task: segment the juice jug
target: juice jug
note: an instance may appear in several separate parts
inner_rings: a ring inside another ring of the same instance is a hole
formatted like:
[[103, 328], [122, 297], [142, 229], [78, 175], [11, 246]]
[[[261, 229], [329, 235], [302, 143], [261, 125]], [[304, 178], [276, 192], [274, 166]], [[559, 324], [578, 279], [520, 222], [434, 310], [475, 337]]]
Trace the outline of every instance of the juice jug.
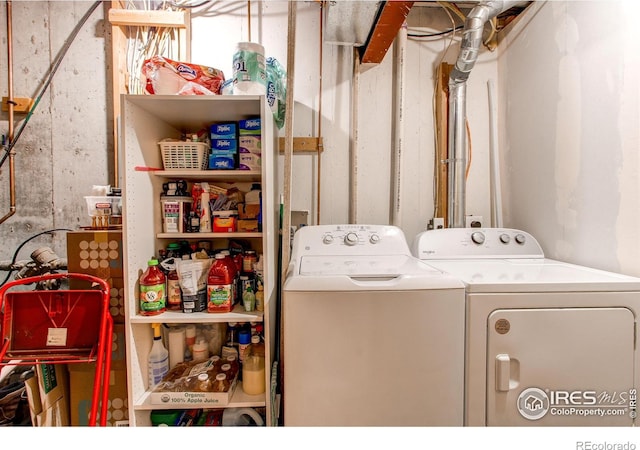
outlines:
[[234, 274], [232, 270], [225, 260], [225, 256], [218, 252], [208, 274], [207, 285], [207, 311], [213, 313], [226, 313], [232, 310], [234, 299]]
[[166, 278], [164, 274], [158, 266], [159, 263], [157, 259], [152, 259], [148, 261], [148, 267], [139, 279], [139, 292], [140, 314], [147, 316], [160, 314], [166, 311]]

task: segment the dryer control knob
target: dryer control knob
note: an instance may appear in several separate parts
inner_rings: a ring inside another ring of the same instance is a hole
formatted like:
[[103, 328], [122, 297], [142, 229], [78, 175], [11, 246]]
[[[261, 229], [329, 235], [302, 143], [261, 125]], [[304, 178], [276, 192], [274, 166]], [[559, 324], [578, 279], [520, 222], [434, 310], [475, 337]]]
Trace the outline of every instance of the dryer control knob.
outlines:
[[372, 234], [369, 239], [369, 240], [371, 244], [377, 244], [379, 241], [380, 243], [380, 236], [376, 234]]
[[331, 235], [325, 235], [323, 238], [323, 243], [326, 244], [331, 244], [333, 241], [333, 236]]
[[521, 234], [517, 234], [515, 237], [515, 241], [519, 244], [524, 244], [526, 240], [525, 235]]
[[350, 232], [345, 235], [344, 240], [345, 244], [351, 246], [356, 245], [358, 242], [358, 236], [355, 232]]
[[504, 233], [505, 234], [501, 234], [499, 240], [504, 244], [508, 244], [510, 241], [510, 237], [508, 234]]
[[485, 237], [483, 233], [481, 232], [473, 232], [471, 235], [471, 240], [476, 244], [480, 245], [484, 243], [485, 239]]

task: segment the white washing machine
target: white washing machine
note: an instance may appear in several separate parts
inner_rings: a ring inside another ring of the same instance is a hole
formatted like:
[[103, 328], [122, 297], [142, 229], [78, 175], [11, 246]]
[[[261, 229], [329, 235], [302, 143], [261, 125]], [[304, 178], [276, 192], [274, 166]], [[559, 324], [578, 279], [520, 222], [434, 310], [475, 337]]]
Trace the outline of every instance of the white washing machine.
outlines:
[[636, 390], [640, 384], [640, 366], [636, 331], [640, 302], [640, 279], [547, 259], [537, 241], [529, 233], [511, 229], [452, 228], [424, 232], [415, 237], [412, 250], [424, 263], [460, 278], [466, 286], [465, 426], [632, 426], [636, 415]]
[[458, 280], [425, 265], [412, 256], [403, 232], [398, 227], [371, 225], [321, 225], [301, 228], [294, 236], [291, 260], [283, 290], [282, 321], [283, 337], [283, 413], [285, 426], [463, 426], [464, 334], [464, 285]]

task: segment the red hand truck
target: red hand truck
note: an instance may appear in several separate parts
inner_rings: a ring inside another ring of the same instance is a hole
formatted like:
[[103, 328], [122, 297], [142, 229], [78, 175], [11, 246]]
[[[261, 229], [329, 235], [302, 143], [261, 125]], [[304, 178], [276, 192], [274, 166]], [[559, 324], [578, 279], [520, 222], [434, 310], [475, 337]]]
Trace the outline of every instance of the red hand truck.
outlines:
[[[96, 368], [89, 421], [89, 426], [96, 426], [98, 407], [100, 403], [100, 426], [106, 426], [112, 344], [113, 321], [109, 311], [110, 288], [105, 280], [87, 274], [73, 273], [60, 273], [24, 278], [7, 283], [0, 288], [0, 336], [2, 340], [0, 350], [0, 368], [5, 365], [63, 364], [80, 363], [96, 363]], [[97, 285], [100, 289], [72, 290], [51, 290], [6, 292], [12, 287], [60, 278], [73, 278], [91, 282], [92, 286]]]

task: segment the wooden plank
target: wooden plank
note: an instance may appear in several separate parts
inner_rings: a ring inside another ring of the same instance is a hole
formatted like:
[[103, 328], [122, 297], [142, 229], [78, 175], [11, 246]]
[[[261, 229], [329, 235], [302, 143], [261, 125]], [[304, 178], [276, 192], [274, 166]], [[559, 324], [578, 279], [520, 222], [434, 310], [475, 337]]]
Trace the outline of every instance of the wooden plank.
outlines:
[[[322, 137], [293, 137], [293, 152], [297, 154], [306, 153], [311, 153], [316, 154], [323, 151], [323, 141]], [[279, 137], [279, 153], [284, 154], [286, 142], [284, 137]]]
[[[34, 98], [17, 97], [13, 97], [12, 101], [14, 105], [13, 112], [16, 113], [28, 113], [31, 109], [34, 102]], [[9, 97], [2, 97], [2, 112], [9, 112]]]
[[111, 8], [108, 17], [111, 25], [120, 26], [150, 26], [163, 27], [188, 28], [190, 17], [185, 11], [167, 11], [135, 10]]
[[439, 217], [444, 219], [445, 227], [447, 227], [448, 203], [448, 111], [448, 81], [453, 65], [446, 63], [442, 63], [437, 69], [436, 80], [436, 103], [435, 107], [436, 123], [436, 143], [435, 168], [436, 184], [434, 217]]
[[364, 47], [361, 59], [361, 63], [380, 63], [383, 59], [398, 33], [414, 3], [413, 1], [386, 1], [376, 22], [374, 25], [368, 40]]

